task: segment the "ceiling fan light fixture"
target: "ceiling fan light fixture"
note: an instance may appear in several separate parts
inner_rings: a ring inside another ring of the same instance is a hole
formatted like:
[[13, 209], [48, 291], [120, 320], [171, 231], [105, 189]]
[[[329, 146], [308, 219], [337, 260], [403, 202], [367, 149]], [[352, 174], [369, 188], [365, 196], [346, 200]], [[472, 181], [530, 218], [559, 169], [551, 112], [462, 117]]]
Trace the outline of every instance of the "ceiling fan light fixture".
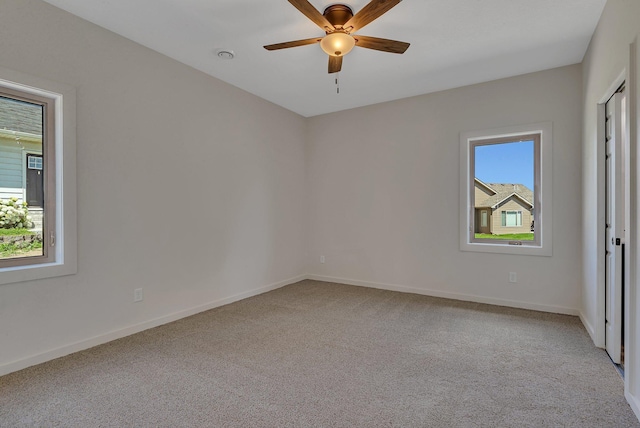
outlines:
[[322, 50], [330, 56], [344, 56], [352, 50], [356, 43], [355, 38], [344, 32], [334, 32], [325, 36], [320, 43]]

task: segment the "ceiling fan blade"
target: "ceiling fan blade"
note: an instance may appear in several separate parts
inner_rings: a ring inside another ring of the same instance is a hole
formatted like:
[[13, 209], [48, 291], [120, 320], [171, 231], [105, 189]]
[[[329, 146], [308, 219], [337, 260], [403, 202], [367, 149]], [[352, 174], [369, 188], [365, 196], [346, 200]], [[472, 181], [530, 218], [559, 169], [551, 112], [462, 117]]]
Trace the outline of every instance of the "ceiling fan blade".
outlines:
[[299, 40], [268, 45], [264, 46], [265, 49], [270, 50], [276, 50], [301, 46], [318, 43], [323, 39], [321, 38], [311, 38], [309, 39]]
[[343, 58], [342, 56], [329, 56], [328, 73], [335, 73], [341, 71], [342, 64]]
[[329, 32], [335, 30], [334, 26], [312, 5], [306, 0], [288, 0], [289, 2], [308, 18], [312, 21], [322, 29]]
[[354, 37], [356, 41], [356, 46], [381, 51], [400, 54], [404, 53], [410, 45], [409, 43], [375, 37], [356, 35]]
[[391, 9], [403, 0], [373, 0], [369, 3], [353, 16], [343, 27], [347, 32], [352, 33], [357, 31], [373, 21]]

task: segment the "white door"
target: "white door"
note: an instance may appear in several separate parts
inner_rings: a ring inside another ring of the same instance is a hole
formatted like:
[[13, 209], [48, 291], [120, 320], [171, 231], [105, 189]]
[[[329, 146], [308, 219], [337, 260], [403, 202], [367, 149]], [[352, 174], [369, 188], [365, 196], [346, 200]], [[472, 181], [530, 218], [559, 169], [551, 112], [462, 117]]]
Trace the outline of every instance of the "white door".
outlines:
[[621, 364], [622, 330], [623, 262], [624, 229], [625, 225], [624, 188], [624, 141], [623, 112], [625, 97], [624, 93], [617, 93], [606, 103], [606, 230], [605, 234], [606, 244], [605, 269], [605, 298], [606, 306], [605, 313], [606, 327], [605, 332], [606, 350], [614, 363]]

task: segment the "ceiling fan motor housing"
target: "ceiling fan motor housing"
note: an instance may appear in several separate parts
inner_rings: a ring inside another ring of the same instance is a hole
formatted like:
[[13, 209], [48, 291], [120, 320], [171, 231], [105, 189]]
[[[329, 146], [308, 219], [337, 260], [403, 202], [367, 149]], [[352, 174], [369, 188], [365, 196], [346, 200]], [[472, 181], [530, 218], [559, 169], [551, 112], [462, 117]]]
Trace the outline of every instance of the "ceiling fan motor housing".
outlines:
[[338, 29], [342, 29], [343, 25], [349, 21], [353, 16], [353, 12], [348, 6], [340, 4], [337, 4], [327, 7], [324, 12], [323, 15], [332, 25]]

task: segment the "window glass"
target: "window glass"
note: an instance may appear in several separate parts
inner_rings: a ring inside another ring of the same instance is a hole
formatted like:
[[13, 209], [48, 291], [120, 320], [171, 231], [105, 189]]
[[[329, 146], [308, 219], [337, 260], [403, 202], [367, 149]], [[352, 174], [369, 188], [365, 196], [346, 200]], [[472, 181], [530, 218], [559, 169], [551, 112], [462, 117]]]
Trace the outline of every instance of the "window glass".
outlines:
[[52, 236], [47, 234], [47, 227], [52, 206], [46, 202], [54, 195], [47, 198], [45, 192], [54, 193], [50, 183], [52, 171], [48, 171], [47, 159], [54, 152], [45, 146], [53, 133], [53, 123], [46, 120], [47, 116], [53, 113], [53, 103], [39, 97], [17, 91], [2, 90], [0, 97], [0, 267], [46, 261]]
[[30, 155], [32, 156], [28, 156], [28, 168], [31, 169], [43, 170], [42, 156], [36, 156]]
[[517, 240], [533, 241], [535, 237], [535, 232], [533, 228], [534, 208], [535, 150], [535, 141], [533, 139], [524, 141], [487, 141], [473, 145], [473, 150], [475, 186], [479, 188], [473, 191], [475, 210], [480, 211], [484, 216], [486, 211], [500, 218], [500, 222], [489, 225], [483, 223], [474, 229], [474, 239], [487, 239], [512, 241]]

